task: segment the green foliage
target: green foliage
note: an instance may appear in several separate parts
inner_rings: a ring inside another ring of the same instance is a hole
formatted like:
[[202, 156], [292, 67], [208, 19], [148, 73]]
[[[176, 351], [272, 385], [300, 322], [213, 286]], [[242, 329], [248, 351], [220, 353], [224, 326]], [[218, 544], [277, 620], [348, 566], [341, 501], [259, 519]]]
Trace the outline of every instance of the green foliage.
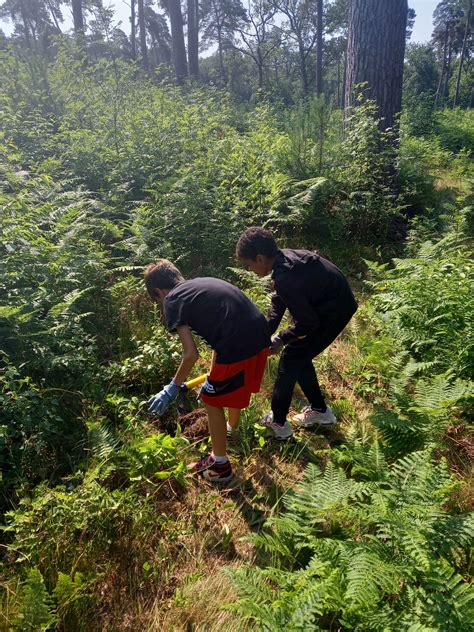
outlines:
[[392, 456], [408, 453], [415, 449], [420, 449], [426, 446], [439, 444], [448, 426], [456, 421], [456, 416], [473, 396], [474, 392], [470, 385], [460, 380], [454, 383], [442, 375], [431, 379], [419, 380], [415, 383], [413, 394], [409, 393], [404, 379], [395, 380], [390, 391], [392, 405], [390, 409], [379, 407], [372, 417], [373, 424], [379, 429], [386, 446], [387, 453]]
[[[5, 361], [0, 374], [0, 463], [3, 474], [0, 483], [2, 503], [6, 502], [17, 484], [27, 482], [32, 484], [51, 477], [53, 480], [68, 473], [84, 456], [84, 446], [86, 434], [86, 428], [80, 417], [82, 403], [78, 392], [64, 392], [54, 389], [43, 389], [29, 377], [23, 377], [15, 366]], [[66, 423], [68, 432], [63, 432]]]
[[69, 484], [50, 489], [44, 484], [37, 486], [31, 498], [23, 497], [17, 508], [7, 514], [8, 524], [5, 530], [13, 535], [11, 547], [15, 552], [18, 562], [38, 566], [50, 586], [54, 586], [58, 572], [70, 573], [70, 569], [82, 572], [87, 579], [102, 569], [106, 569], [116, 551], [120, 551], [120, 543], [128, 548], [135, 539], [144, 538], [152, 526], [154, 519], [153, 511], [146, 498], [141, 496], [132, 488], [110, 491], [103, 484], [96, 471], [91, 470], [75, 486], [72, 480]]
[[54, 620], [50, 612], [51, 602], [50, 596], [47, 592], [41, 572], [36, 568], [32, 568], [29, 572], [23, 589], [21, 613], [17, 629], [22, 631], [37, 632], [49, 629]]
[[333, 128], [334, 120], [323, 133], [332, 142], [320, 158], [322, 169], [318, 170], [321, 177], [311, 178], [291, 185], [287, 203], [290, 215], [283, 214], [277, 221], [282, 224], [296, 225], [303, 236], [315, 235], [324, 249], [332, 246], [340, 249], [340, 243], [349, 237], [355, 244], [378, 243], [385, 241], [390, 234], [394, 221], [400, 217], [403, 206], [395, 194], [395, 146], [393, 134], [390, 130], [386, 132], [381, 132], [375, 103], [370, 101], [364, 103], [361, 94], [359, 106], [347, 117], [344, 137], [341, 141]]
[[149, 480], [154, 478], [159, 481], [174, 478], [183, 484], [187, 468], [180, 455], [188, 445], [188, 441], [178, 434], [174, 437], [161, 433], [141, 439], [122, 449], [121, 454], [127, 461], [127, 472], [131, 481]]
[[267, 564], [259, 569], [245, 567], [230, 572], [241, 598], [232, 608], [264, 630], [337, 629], [341, 626], [356, 630], [414, 629], [456, 630], [469, 628], [474, 622], [474, 593], [462, 575], [468, 561], [463, 552], [474, 540], [474, 523], [472, 517], [451, 516], [442, 508], [454, 486], [445, 464], [434, 464], [428, 452], [416, 452], [384, 469], [382, 478], [369, 483], [356, 482], [330, 464], [323, 475], [314, 465], [308, 465], [300, 489], [285, 497], [286, 511], [280, 516], [269, 520], [264, 531], [251, 539], [266, 554]]
[[293, 109], [286, 112], [284, 124], [288, 135], [288, 141], [281, 159], [285, 167], [285, 171], [298, 180], [306, 180], [323, 172], [327, 155], [325, 144], [331, 141], [332, 126], [330, 125], [332, 116], [331, 108], [324, 97], [310, 97], [296, 105]]
[[434, 48], [429, 45], [412, 43], [407, 46], [406, 55], [406, 61], [404, 73], [403, 110], [403, 122], [413, 136], [422, 136], [433, 131], [434, 117], [434, 101], [439, 79], [439, 75]]
[[[347, 371], [355, 393], [378, 405], [370, 420], [359, 421], [352, 399], [334, 405], [344, 420], [345, 444], [326, 452], [333, 458], [323, 473], [309, 465], [300, 491], [287, 494], [284, 514], [276, 514], [255, 538], [261, 567], [240, 569], [235, 576], [242, 598], [235, 608], [262, 630], [460, 630], [472, 627], [471, 595], [466, 586], [472, 519], [447, 511], [455, 485], [444, 463], [430, 459], [444, 447], [443, 434], [466, 413], [472, 374], [472, 302], [468, 284], [473, 274], [467, 244], [469, 213], [454, 222], [442, 214], [444, 200], [433, 186], [435, 176], [463, 191], [472, 172], [471, 113], [459, 111], [432, 113], [430, 102], [434, 81], [431, 50], [412, 49], [405, 80], [412, 97], [403, 123], [400, 155], [392, 133], [381, 134], [374, 103], [362, 103], [346, 121], [322, 99], [309, 98], [289, 110], [264, 103], [246, 108], [233, 104], [226, 90], [160, 83], [161, 71], [144, 76], [108, 42], [101, 59], [93, 59], [100, 42], [89, 43], [88, 57], [65, 36], [52, 42], [49, 58], [12, 48], [0, 50], [2, 125], [0, 147], [2, 257], [0, 315], [0, 453], [2, 502], [10, 509], [6, 519], [7, 570], [24, 586], [8, 610], [19, 614], [18, 629], [93, 629], [103, 623], [96, 605], [119, 575], [128, 583], [143, 569], [136, 586], [160, 574], [147, 561], [161, 526], [170, 540], [177, 537], [173, 515], [156, 515], [168, 479], [184, 482], [187, 440], [153, 433], [143, 414], [143, 399], [171, 378], [180, 360], [180, 342], [169, 335], [145, 293], [141, 276], [145, 265], [159, 256], [173, 259], [186, 275], [231, 276], [265, 312], [269, 301], [268, 283], [230, 265], [239, 231], [254, 223], [274, 228], [284, 245], [316, 247], [357, 259], [357, 248], [383, 244], [382, 254], [388, 258], [387, 240], [404, 232], [405, 213], [419, 215], [407, 243], [408, 258], [395, 260], [393, 267], [373, 265], [375, 295], [364, 313], [369, 326], [358, 336], [359, 348]], [[271, 451], [257, 422], [268, 403], [257, 397], [244, 412], [231, 446], [240, 455]], [[236, 51], [226, 53], [229, 89], [251, 98], [250, 67]], [[270, 91], [294, 103], [298, 83], [289, 79]], [[231, 529], [224, 525], [221, 545], [232, 556]], [[272, 387], [277, 358], [270, 358], [264, 388]], [[166, 543], [158, 543], [157, 560], [166, 558]], [[339, 59], [340, 40], [326, 44]], [[211, 78], [214, 59], [202, 64]], [[290, 445], [280, 456], [296, 453]], [[100, 595], [96, 585], [106, 576]], [[444, 228], [442, 239], [432, 232]]]
[[[423, 242], [417, 247], [414, 256], [404, 259], [395, 259], [393, 269], [380, 269], [380, 278], [370, 284], [376, 291], [371, 303], [382, 313], [381, 318], [385, 328], [396, 342], [398, 350], [405, 350], [412, 363], [412, 373], [433, 374], [445, 372], [454, 377], [472, 378], [472, 364], [473, 344], [471, 324], [474, 318], [474, 302], [470, 288], [473, 272], [470, 250], [465, 237], [466, 222], [468, 209], [454, 220], [452, 226], [440, 240]], [[372, 265], [372, 269], [377, 275], [377, 267]]]
[[91, 582], [87, 582], [82, 573], [76, 572], [73, 577], [65, 573], [59, 572], [56, 584], [52, 592], [52, 595], [56, 604], [56, 616], [62, 626], [67, 629], [73, 629], [77, 630], [86, 629], [85, 623], [88, 619], [89, 613], [93, 600], [90, 595]]
[[446, 109], [437, 113], [436, 120], [436, 133], [440, 140], [442, 146], [452, 152], [458, 152], [464, 149], [470, 156], [474, 151], [474, 114], [472, 109], [463, 110], [457, 107], [455, 110]]

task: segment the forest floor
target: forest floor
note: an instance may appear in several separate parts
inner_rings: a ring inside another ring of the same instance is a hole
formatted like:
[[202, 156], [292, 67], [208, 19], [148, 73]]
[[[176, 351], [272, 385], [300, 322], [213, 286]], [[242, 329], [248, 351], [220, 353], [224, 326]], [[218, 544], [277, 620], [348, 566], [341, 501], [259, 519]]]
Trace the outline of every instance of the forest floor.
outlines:
[[[338, 418], [338, 426], [331, 428], [300, 429], [294, 424], [294, 438], [283, 443], [264, 435], [255, 426], [256, 420], [267, 408], [277, 361], [269, 362], [262, 390], [242, 417], [241, 428], [230, 437], [228, 449], [235, 476], [227, 486], [215, 486], [189, 474], [185, 488], [165, 481], [149, 492], [154, 495], [158, 515], [156, 535], [144, 546], [149, 548], [151, 581], [142, 586], [134, 585], [133, 567], [125, 574], [119, 569], [115, 578], [109, 574], [101, 590], [103, 594], [101, 620], [102, 629], [126, 632], [140, 630], [214, 632], [225, 627], [228, 632], [254, 629], [226, 607], [237, 598], [232, 585], [223, 568], [256, 562], [257, 554], [247, 536], [260, 529], [264, 522], [281, 508], [286, 494], [297, 487], [306, 463], [312, 462], [324, 468], [334, 448], [342, 447], [355, 425], [371, 433], [370, 416], [373, 410], [373, 401], [385, 400], [385, 386], [375, 374], [370, 376], [370, 387], [367, 387], [367, 371], [354, 340], [360, 325], [356, 317], [347, 329], [316, 362], [320, 382]], [[464, 481], [457, 494], [457, 505], [468, 510], [474, 508], [474, 471], [472, 466], [474, 453], [474, 432], [465, 426], [458, 427], [450, 438], [452, 448], [445, 453], [453, 472]], [[189, 459], [205, 451], [209, 444], [205, 411], [198, 408], [180, 418], [181, 431], [190, 440]], [[176, 431], [176, 418], [154, 423], [157, 431]], [[301, 393], [296, 392], [291, 413], [299, 411], [304, 404]], [[138, 595], [135, 603], [124, 597], [132, 593]], [[125, 558], [125, 567], [129, 566], [131, 559]]]
[[[215, 486], [189, 474], [185, 488], [165, 481], [150, 491], [155, 497], [158, 517], [156, 536], [149, 541], [150, 572], [156, 578], [144, 587], [134, 586], [133, 568], [117, 569], [117, 577], [108, 576], [100, 590], [103, 594], [101, 621], [104, 629], [120, 632], [142, 630], [159, 631], [190, 630], [212, 632], [225, 626], [227, 630], [242, 630], [242, 623], [233, 612], [224, 608], [236, 598], [230, 581], [222, 570], [224, 566], [234, 566], [255, 561], [256, 553], [247, 536], [259, 529], [267, 519], [281, 508], [286, 494], [297, 486], [306, 464], [312, 462], [324, 468], [332, 449], [344, 444], [350, 424], [366, 424], [372, 408], [365, 398], [357, 393], [359, 378], [348, 374], [347, 367], [354, 364], [355, 347], [350, 333], [358, 326], [356, 320], [348, 328], [317, 361], [318, 378], [338, 418], [338, 425], [332, 428], [300, 429], [294, 424], [294, 437], [283, 443], [260, 433], [256, 449], [255, 423], [268, 406], [277, 361], [269, 362], [262, 390], [242, 417], [241, 426], [229, 439], [228, 451], [235, 475], [227, 486]], [[190, 440], [189, 458], [206, 451], [209, 442], [205, 411], [198, 408], [180, 418], [181, 432]], [[177, 419], [169, 418], [163, 422], [154, 421], [155, 431], [175, 432]], [[293, 413], [299, 412], [304, 403], [301, 393], [295, 393]], [[120, 598], [131, 592], [139, 596], [131, 608], [130, 600]], [[131, 561], [124, 559], [125, 568]]]

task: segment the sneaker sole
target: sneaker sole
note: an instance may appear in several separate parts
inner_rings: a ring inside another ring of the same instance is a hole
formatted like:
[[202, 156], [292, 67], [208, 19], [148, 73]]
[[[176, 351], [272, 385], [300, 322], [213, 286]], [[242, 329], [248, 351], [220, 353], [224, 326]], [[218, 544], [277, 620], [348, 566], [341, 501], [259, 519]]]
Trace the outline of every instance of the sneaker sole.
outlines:
[[209, 474], [207, 470], [203, 470], [205, 471], [199, 472], [197, 473], [202, 476], [202, 478], [208, 482], [215, 484], [225, 484], [231, 481], [233, 475], [232, 471], [230, 475], [224, 478], [222, 477], [215, 477], [209, 476]]
[[311, 423], [307, 423], [307, 424], [299, 422], [298, 426], [299, 425], [302, 428], [312, 428], [317, 426], [322, 427], [332, 426], [337, 424], [337, 419], [336, 421], [326, 422], [318, 422], [316, 421]]
[[275, 430], [270, 426], [259, 424], [260, 426], [266, 430], [271, 431], [274, 438], [278, 439], [283, 441], [293, 437], [293, 432], [292, 432], [286, 436], [282, 436], [277, 434]]
[[290, 439], [294, 436], [293, 433], [289, 435], [284, 437], [279, 436], [275, 434], [274, 433], [274, 438], [279, 441], [286, 441]]

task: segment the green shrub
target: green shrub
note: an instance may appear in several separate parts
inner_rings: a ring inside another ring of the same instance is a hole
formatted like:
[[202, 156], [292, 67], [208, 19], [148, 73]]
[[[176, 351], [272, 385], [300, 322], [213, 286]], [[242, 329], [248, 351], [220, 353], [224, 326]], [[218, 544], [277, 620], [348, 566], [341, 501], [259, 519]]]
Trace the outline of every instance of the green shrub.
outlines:
[[313, 465], [308, 465], [300, 489], [285, 497], [286, 513], [267, 521], [265, 530], [251, 539], [264, 556], [259, 568], [247, 566], [230, 572], [240, 597], [237, 603], [229, 606], [260, 629], [269, 631], [310, 629], [335, 630], [341, 627], [353, 630], [432, 629], [450, 632], [470, 628], [474, 623], [474, 593], [463, 576], [469, 562], [467, 552], [474, 536], [473, 517], [451, 516], [443, 508], [455, 485], [444, 463], [434, 464], [428, 452], [416, 452], [388, 467], [380, 453], [373, 456], [378, 459], [377, 482], [358, 482], [347, 478], [343, 471], [330, 464], [323, 474]]
[[119, 457], [125, 458], [127, 465], [127, 472], [131, 481], [137, 481], [153, 479], [162, 480], [174, 478], [184, 485], [184, 477], [187, 471], [187, 467], [182, 458], [181, 454], [188, 445], [188, 441], [179, 435], [172, 437], [164, 432], [140, 439], [123, 448]]
[[147, 498], [139, 495], [134, 488], [110, 491], [103, 484], [97, 472], [92, 469], [75, 488], [72, 484], [49, 488], [44, 484], [38, 485], [31, 498], [25, 497], [21, 499], [16, 509], [8, 512], [6, 531], [11, 534], [11, 547], [18, 563], [37, 566], [42, 572], [48, 587], [55, 587], [59, 572], [69, 574], [72, 569], [83, 573], [85, 580], [107, 568], [122, 546], [127, 550], [146, 537], [155, 522], [154, 511]]
[[380, 312], [383, 325], [396, 343], [398, 351], [404, 350], [413, 363], [413, 374], [418, 370], [427, 376], [446, 372], [448, 376], [472, 379], [473, 340], [471, 323], [474, 319], [474, 301], [471, 290], [473, 271], [470, 249], [465, 237], [467, 210], [454, 220], [445, 235], [436, 241], [427, 241], [417, 246], [414, 256], [404, 259], [394, 259], [394, 267], [390, 269], [379, 268], [373, 264], [372, 269], [376, 274], [380, 271], [380, 278], [370, 284], [376, 291], [372, 299], [372, 304]]
[[40, 630], [47, 630], [54, 622], [55, 618], [51, 613], [52, 601], [45, 586], [41, 572], [37, 568], [33, 568], [29, 571], [28, 576], [23, 588], [21, 612], [17, 627], [18, 630], [32, 632], [36, 632]]
[[474, 151], [474, 113], [472, 109], [465, 109], [457, 108], [453, 110], [449, 109], [445, 109], [437, 113], [435, 132], [439, 138], [442, 146], [450, 151], [457, 153], [464, 149], [471, 155]]
[[0, 482], [1, 500], [3, 505], [21, 483], [28, 487], [44, 479], [56, 480], [65, 475], [84, 458], [84, 452], [87, 429], [81, 418], [82, 401], [79, 393], [62, 391], [55, 389], [43, 389], [29, 377], [23, 377], [20, 370], [12, 364], [4, 362], [0, 375], [0, 464], [3, 474]]

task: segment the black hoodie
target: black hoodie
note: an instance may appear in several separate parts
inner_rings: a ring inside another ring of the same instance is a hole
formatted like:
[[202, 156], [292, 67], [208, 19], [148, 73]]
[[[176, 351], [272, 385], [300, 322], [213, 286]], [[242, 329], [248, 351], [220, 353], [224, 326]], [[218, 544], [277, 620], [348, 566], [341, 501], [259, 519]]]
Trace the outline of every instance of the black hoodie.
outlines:
[[347, 280], [341, 271], [329, 261], [312, 252], [305, 250], [282, 249], [278, 251], [272, 270], [272, 277], [276, 293], [272, 297], [272, 304], [267, 319], [272, 335], [277, 329], [287, 308], [295, 321], [292, 326], [280, 332], [280, 337], [286, 343], [301, 337], [316, 334], [320, 327], [342, 323], [341, 330], [357, 309], [357, 304]]

